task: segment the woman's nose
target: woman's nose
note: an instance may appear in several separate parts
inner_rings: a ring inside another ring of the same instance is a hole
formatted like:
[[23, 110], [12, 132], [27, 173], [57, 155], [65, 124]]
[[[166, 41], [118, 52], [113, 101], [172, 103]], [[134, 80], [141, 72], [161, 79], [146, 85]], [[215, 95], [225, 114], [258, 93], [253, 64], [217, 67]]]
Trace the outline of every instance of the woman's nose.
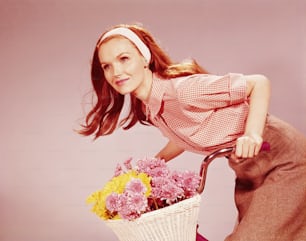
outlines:
[[113, 70], [113, 76], [116, 77], [120, 76], [122, 73], [122, 67], [119, 65], [114, 65]]

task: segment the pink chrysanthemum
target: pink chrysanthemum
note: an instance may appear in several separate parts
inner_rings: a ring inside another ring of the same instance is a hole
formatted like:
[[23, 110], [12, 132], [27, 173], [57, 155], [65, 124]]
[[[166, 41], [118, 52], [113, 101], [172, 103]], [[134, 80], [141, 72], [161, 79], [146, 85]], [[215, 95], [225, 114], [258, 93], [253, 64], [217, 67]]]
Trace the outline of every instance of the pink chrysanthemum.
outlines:
[[139, 172], [143, 172], [148, 174], [149, 176], [154, 177], [161, 177], [161, 176], [165, 177], [169, 175], [170, 171], [167, 166], [165, 160], [157, 158], [150, 159], [146, 158], [147, 159], [139, 160], [137, 163], [137, 167]]
[[196, 194], [197, 192], [197, 188], [199, 187], [200, 181], [200, 176], [198, 175], [194, 172], [189, 171], [181, 172], [174, 171], [171, 176], [171, 177], [177, 184], [180, 187], [184, 190], [186, 198], [188, 198]]
[[145, 186], [141, 181], [141, 180], [134, 178], [136, 179], [133, 179], [129, 182], [126, 184], [126, 189], [124, 189], [128, 192], [130, 192], [144, 194], [147, 190]]
[[106, 199], [106, 208], [111, 212], [115, 212], [119, 209], [120, 205], [120, 195], [116, 193], [111, 193]]
[[122, 168], [120, 164], [117, 164], [116, 169], [115, 167], [114, 177], [120, 176], [122, 173]]
[[144, 195], [136, 193], [133, 193], [133, 195], [130, 195], [129, 198], [128, 202], [129, 206], [130, 209], [136, 212], [142, 212], [146, 210], [147, 204], [147, 199]]
[[148, 205], [148, 200], [143, 194], [137, 193], [124, 192], [120, 197], [121, 203], [120, 209], [118, 211], [119, 214], [122, 218], [130, 220], [134, 219], [138, 217], [146, 210]]
[[131, 161], [132, 163], [132, 158], [130, 158], [124, 161], [124, 165], [127, 170], [132, 170], [132, 166]]
[[152, 196], [159, 199], [164, 200], [169, 204], [174, 202], [178, 199], [184, 196], [184, 190], [180, 187], [170, 178], [158, 177], [156, 177], [152, 179]]

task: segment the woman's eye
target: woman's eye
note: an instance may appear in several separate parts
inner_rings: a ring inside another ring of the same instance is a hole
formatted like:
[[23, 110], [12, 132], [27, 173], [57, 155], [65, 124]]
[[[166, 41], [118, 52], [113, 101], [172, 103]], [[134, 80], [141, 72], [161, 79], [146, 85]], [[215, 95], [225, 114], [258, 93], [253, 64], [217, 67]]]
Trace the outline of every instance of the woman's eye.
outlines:
[[127, 56], [123, 56], [119, 59], [123, 62], [124, 62], [128, 60], [130, 58]]
[[109, 65], [102, 65], [102, 69], [105, 70], [107, 70], [109, 67]]

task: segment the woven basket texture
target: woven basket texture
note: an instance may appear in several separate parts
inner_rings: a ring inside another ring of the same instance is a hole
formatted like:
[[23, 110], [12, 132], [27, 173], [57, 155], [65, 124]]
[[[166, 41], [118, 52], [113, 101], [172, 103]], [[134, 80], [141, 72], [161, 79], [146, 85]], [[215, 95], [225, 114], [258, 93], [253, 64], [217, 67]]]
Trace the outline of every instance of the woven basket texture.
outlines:
[[138, 218], [136, 220], [130, 221], [122, 219], [116, 220], [105, 220], [106, 225], [112, 229], [120, 241], [196, 241], [196, 228], [198, 220], [201, 197], [199, 194], [193, 197], [164, 208], [143, 214]]

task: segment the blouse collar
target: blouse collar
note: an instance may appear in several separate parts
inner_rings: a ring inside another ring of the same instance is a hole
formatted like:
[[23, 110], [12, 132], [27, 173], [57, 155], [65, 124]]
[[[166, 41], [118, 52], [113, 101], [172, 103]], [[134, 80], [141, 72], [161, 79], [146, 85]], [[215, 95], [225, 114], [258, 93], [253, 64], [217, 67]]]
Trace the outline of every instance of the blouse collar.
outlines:
[[151, 90], [148, 100], [143, 103], [146, 105], [146, 113], [147, 117], [154, 118], [160, 111], [162, 104], [164, 95], [166, 91], [166, 86], [168, 82], [169, 81], [157, 78], [154, 74], [153, 78]]

